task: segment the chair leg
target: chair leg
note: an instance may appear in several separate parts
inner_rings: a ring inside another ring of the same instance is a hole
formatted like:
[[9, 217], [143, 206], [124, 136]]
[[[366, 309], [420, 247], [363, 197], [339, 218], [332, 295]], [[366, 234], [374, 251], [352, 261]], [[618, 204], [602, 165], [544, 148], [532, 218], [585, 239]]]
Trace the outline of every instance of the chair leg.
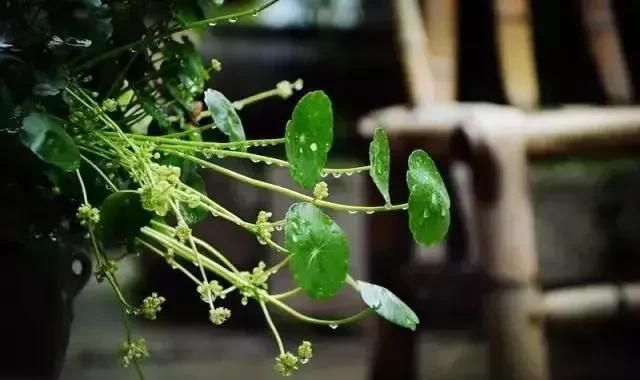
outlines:
[[[410, 305], [413, 303], [411, 288], [404, 276], [411, 257], [412, 247], [412, 241], [408, 228], [406, 213], [394, 212], [375, 213], [367, 218], [368, 267], [370, 280], [375, 283], [386, 287]], [[369, 378], [373, 380], [412, 380], [416, 378], [416, 343], [417, 333], [397, 327], [379, 318], [375, 324], [376, 334], [371, 361]], [[393, 154], [390, 189], [393, 199], [407, 199], [407, 192], [405, 183], [406, 161], [406, 150], [399, 144], [393, 142], [392, 150]], [[370, 182], [367, 186], [367, 199], [369, 204], [380, 204], [382, 199], [374, 185]]]
[[[474, 175], [474, 195], [478, 221], [481, 266], [489, 283], [489, 293], [485, 300], [485, 321], [489, 338], [489, 378], [496, 380], [549, 380], [546, 358], [546, 348], [543, 323], [533, 317], [532, 313], [540, 302], [540, 294], [537, 284], [538, 273], [533, 224], [532, 207], [528, 191], [527, 170], [527, 159], [523, 140], [518, 133], [509, 132], [519, 129], [517, 124], [506, 128], [492, 130], [476, 140], [471, 159]], [[482, 125], [472, 125], [468, 129], [481, 130]]]

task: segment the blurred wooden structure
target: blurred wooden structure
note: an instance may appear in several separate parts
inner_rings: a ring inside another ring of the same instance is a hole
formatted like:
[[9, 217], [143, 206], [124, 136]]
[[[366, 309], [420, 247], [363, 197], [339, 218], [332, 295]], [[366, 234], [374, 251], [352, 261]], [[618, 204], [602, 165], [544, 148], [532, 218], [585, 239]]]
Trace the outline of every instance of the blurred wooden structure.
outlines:
[[[470, 269], [461, 271], [461, 278], [472, 278], [470, 289], [479, 290], [476, 272], [483, 285], [484, 312], [489, 344], [490, 380], [549, 380], [544, 326], [547, 320], [574, 321], [578, 319], [613, 316], [623, 311], [638, 313], [640, 301], [638, 284], [596, 286], [541, 292], [538, 281], [538, 265], [531, 203], [528, 186], [528, 164], [535, 160], [638, 151], [640, 147], [640, 107], [622, 106], [633, 101], [631, 80], [609, 0], [579, 0], [583, 29], [608, 105], [567, 107], [551, 110], [540, 110], [539, 72], [536, 63], [530, 4], [527, 0], [493, 0], [494, 29], [499, 75], [507, 104], [465, 103], [456, 101], [458, 64], [457, 10], [460, 4], [455, 0], [393, 0], [397, 28], [411, 106], [393, 106], [370, 113], [360, 123], [360, 134], [369, 137], [378, 126], [387, 130], [392, 144], [392, 193], [399, 198], [407, 197], [404, 185], [405, 159], [410, 149], [420, 147], [428, 151], [444, 171], [461, 214], [458, 221], [464, 228], [467, 245], [478, 250], [477, 266], [472, 256], [465, 259]], [[383, 283], [411, 302], [415, 300], [414, 284], [407, 282], [407, 270], [415, 271], [411, 245], [402, 216], [381, 214], [370, 218], [370, 271], [374, 280]], [[371, 372], [373, 379], [414, 379], [416, 371], [415, 343], [412, 334], [380, 323]], [[452, 169], [462, 164], [471, 178], [456, 175]], [[464, 294], [460, 298], [481, 296], [477, 292]], [[370, 189], [371, 200], [378, 199], [375, 189]]]

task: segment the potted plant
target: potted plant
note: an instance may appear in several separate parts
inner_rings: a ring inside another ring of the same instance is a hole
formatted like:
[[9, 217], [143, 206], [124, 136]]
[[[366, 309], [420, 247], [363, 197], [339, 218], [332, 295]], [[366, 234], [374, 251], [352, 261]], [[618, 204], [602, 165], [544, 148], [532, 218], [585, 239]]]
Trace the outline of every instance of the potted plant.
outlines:
[[[21, 373], [19, 367], [10, 375], [56, 378], [64, 355], [70, 320], [70, 301], [86, 279], [88, 264], [76, 247], [84, 247], [93, 257], [96, 278], [111, 288], [120, 305], [125, 332], [122, 347], [122, 365], [134, 367], [143, 376], [139, 361], [150, 354], [145, 342], [130, 330], [130, 317], [154, 319], [167, 299], [155, 293], [134, 304], [118, 285], [117, 264], [134, 253], [158, 255], [171, 267], [193, 281], [193, 289], [209, 307], [208, 317], [213, 325], [221, 325], [236, 312], [215, 303], [233, 292], [241, 295], [242, 303], [257, 302], [276, 342], [274, 369], [287, 377], [312, 358], [311, 342], [305, 341], [295, 348], [285, 347], [269, 312], [272, 307], [308, 323], [332, 326], [349, 323], [374, 312], [400, 326], [414, 330], [419, 322], [415, 312], [385, 288], [350, 277], [348, 240], [341, 228], [325, 213], [326, 209], [349, 213], [408, 212], [410, 229], [418, 243], [428, 245], [442, 240], [449, 226], [449, 197], [435, 165], [426, 153], [419, 150], [410, 154], [407, 182], [411, 195], [406, 203], [392, 203], [389, 191], [389, 145], [385, 132], [378, 129], [370, 146], [370, 165], [352, 168], [325, 168], [333, 137], [333, 116], [330, 98], [322, 91], [307, 92], [299, 99], [283, 129], [284, 138], [247, 139], [239, 113], [245, 107], [270, 97], [288, 98], [303, 90], [302, 80], [280, 82], [272, 89], [231, 102], [218, 90], [205, 88], [209, 77], [222, 69], [218, 61], [203, 63], [187, 32], [257, 14], [270, 6], [277, 6], [278, 0], [265, 1], [252, 8], [233, 11], [218, 8], [220, 0], [131, 1], [69, 0], [11, 0], [0, 3], [0, 73], [0, 129], [5, 165], [15, 170], [3, 170], [3, 206], [24, 220], [22, 224], [4, 217], [2, 243], [6, 251], [21, 252], [6, 270], [25, 275], [33, 289], [56, 289], [39, 295], [43, 300], [59, 299], [64, 307], [52, 307], [46, 318], [64, 322], [47, 326], [57, 334], [53, 350], [55, 362], [37, 374]], [[284, 217], [276, 221], [268, 210], [260, 211], [254, 220], [243, 220], [204, 191], [201, 170], [207, 170], [292, 199], [293, 203]], [[246, 231], [247, 236], [280, 253], [282, 258], [274, 267], [258, 261], [253, 268], [237, 268], [226, 254], [194, 235], [191, 226], [208, 216], [220, 218]], [[350, 316], [326, 320], [304, 315], [287, 304], [288, 298], [302, 292], [314, 299], [332, 298], [346, 284], [362, 295], [363, 309]], [[368, 174], [381, 192], [381, 205], [370, 206], [349, 205], [332, 202], [323, 175]], [[293, 180], [307, 191], [301, 192], [244, 175], [225, 166], [228, 157], [287, 167]], [[276, 295], [268, 289], [269, 276], [286, 267], [298, 287]], [[32, 294], [18, 279], [5, 284], [5, 290], [20, 284], [15, 303], [25, 305]], [[267, 155], [263, 147], [283, 147], [285, 160]], [[279, 245], [271, 237], [283, 232], [285, 244]], [[39, 249], [25, 247], [46, 241]], [[25, 202], [12, 202], [18, 193]]]

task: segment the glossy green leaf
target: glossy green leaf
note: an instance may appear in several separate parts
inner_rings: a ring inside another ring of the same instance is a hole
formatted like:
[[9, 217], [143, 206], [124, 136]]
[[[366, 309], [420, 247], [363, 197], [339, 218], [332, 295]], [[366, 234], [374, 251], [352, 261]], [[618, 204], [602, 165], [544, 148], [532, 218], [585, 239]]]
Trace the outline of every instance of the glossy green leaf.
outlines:
[[208, 109], [210, 112], [216, 128], [229, 137], [232, 142], [245, 140], [245, 133], [240, 119], [232, 104], [223, 94], [216, 90], [208, 89], [205, 93], [204, 99]]
[[41, 113], [33, 112], [23, 119], [23, 127], [21, 131], [21, 142], [26, 146], [43, 161], [56, 166], [66, 171], [71, 171], [78, 168], [80, 161], [80, 153], [72, 138], [66, 132], [60, 123], [55, 119], [45, 114]]
[[440, 242], [445, 236], [448, 230], [450, 222], [450, 199], [443, 181], [432, 159], [423, 150], [416, 150], [409, 156], [409, 169], [407, 173], [407, 182], [410, 191], [409, 200], [409, 226], [416, 242], [426, 246]]
[[415, 313], [406, 304], [390, 291], [383, 287], [363, 281], [358, 281], [358, 285], [361, 296], [364, 302], [374, 311], [379, 315], [389, 321], [399, 326], [407, 328], [414, 331], [419, 323], [419, 319]]
[[143, 209], [141, 203], [139, 194], [129, 191], [119, 191], [108, 196], [102, 204], [100, 211], [100, 220], [98, 228], [99, 235], [105, 247], [112, 247], [126, 244], [139, 234], [141, 228], [149, 223], [153, 214]]
[[315, 91], [306, 94], [297, 104], [293, 112], [291, 120], [287, 123], [285, 135], [286, 153], [290, 166], [289, 171], [292, 178], [301, 186], [305, 188], [310, 188], [316, 184], [326, 163], [328, 154], [333, 142], [333, 114], [331, 102], [327, 95], [321, 91]]
[[342, 287], [346, 279], [348, 268], [349, 247], [347, 239], [341, 228], [327, 215], [314, 205], [310, 203], [296, 203], [290, 207], [286, 215], [285, 238], [285, 246], [291, 256], [289, 265], [292, 276], [297, 284], [305, 290], [309, 296], [318, 299], [328, 298], [336, 294]]
[[383, 197], [386, 203], [390, 204], [389, 186], [390, 166], [390, 150], [387, 136], [384, 130], [378, 127], [375, 131], [373, 140], [370, 144], [369, 151], [369, 156], [371, 168], [370, 173], [371, 178]]

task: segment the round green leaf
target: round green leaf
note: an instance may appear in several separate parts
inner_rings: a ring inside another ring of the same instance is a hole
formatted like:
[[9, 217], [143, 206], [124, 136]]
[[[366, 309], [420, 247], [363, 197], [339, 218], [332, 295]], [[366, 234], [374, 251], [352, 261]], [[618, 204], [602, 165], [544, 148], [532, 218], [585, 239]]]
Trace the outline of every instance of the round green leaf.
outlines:
[[409, 169], [407, 173], [407, 182], [410, 191], [409, 200], [409, 226], [416, 242], [426, 246], [440, 242], [445, 236], [448, 230], [450, 222], [450, 199], [443, 181], [434, 163], [428, 155], [423, 150], [416, 150], [409, 156]]
[[285, 245], [291, 256], [289, 267], [295, 282], [307, 292], [309, 296], [318, 299], [328, 298], [336, 294], [342, 287], [346, 279], [348, 268], [349, 247], [347, 239], [341, 228], [327, 215], [314, 205], [310, 203], [296, 203], [290, 207], [286, 216], [285, 239]]
[[72, 138], [66, 132], [59, 122], [55, 119], [43, 113], [33, 112], [23, 119], [23, 127], [21, 131], [21, 141], [35, 154], [41, 159], [46, 162], [54, 165], [66, 171], [72, 171], [78, 168], [80, 161], [80, 153]]
[[363, 281], [358, 281], [358, 285], [361, 296], [364, 302], [374, 311], [379, 315], [389, 321], [399, 326], [407, 328], [414, 331], [419, 323], [419, 319], [415, 313], [406, 304], [390, 291], [383, 287]]
[[383, 197], [386, 203], [390, 204], [389, 186], [390, 164], [390, 150], [387, 136], [384, 130], [378, 127], [375, 131], [373, 140], [370, 144], [369, 149], [369, 156], [371, 168], [370, 173], [371, 178]]
[[98, 228], [98, 232], [105, 247], [112, 247], [125, 244], [134, 238], [139, 232], [141, 228], [149, 223], [153, 214], [145, 210], [142, 207], [139, 194], [131, 191], [119, 191], [108, 196], [104, 201], [100, 210], [100, 220]]
[[206, 90], [204, 99], [208, 109], [210, 112], [216, 128], [229, 137], [230, 141], [243, 141], [246, 139], [244, 130], [240, 119], [232, 104], [223, 94], [215, 90], [210, 89]]
[[291, 120], [287, 124], [285, 134], [286, 153], [290, 166], [289, 171], [292, 178], [301, 186], [309, 189], [317, 183], [321, 171], [326, 163], [328, 154], [333, 140], [333, 114], [331, 102], [327, 95], [321, 91], [314, 91], [307, 94], [301, 98], [294, 109]]

